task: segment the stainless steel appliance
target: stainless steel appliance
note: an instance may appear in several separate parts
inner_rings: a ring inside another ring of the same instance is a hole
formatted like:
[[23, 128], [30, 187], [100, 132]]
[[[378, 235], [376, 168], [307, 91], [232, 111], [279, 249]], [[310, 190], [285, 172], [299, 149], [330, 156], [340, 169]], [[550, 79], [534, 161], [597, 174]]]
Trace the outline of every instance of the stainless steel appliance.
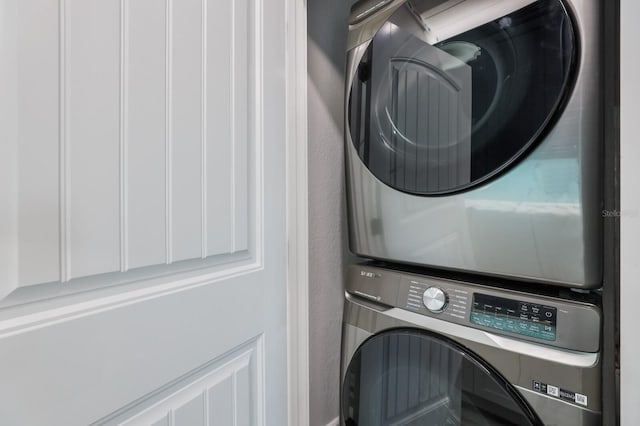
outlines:
[[593, 426], [601, 424], [600, 309], [592, 303], [473, 284], [355, 264], [349, 271], [343, 323], [341, 424], [348, 426], [419, 425], [424, 426], [449, 425], [475, 426], [534, 425]]
[[601, 284], [601, 158], [602, 142], [600, 78], [601, 0], [363, 0], [353, 6], [349, 24], [345, 102], [347, 174], [350, 245], [352, 252], [367, 258], [493, 275], [576, 288], [598, 288]]

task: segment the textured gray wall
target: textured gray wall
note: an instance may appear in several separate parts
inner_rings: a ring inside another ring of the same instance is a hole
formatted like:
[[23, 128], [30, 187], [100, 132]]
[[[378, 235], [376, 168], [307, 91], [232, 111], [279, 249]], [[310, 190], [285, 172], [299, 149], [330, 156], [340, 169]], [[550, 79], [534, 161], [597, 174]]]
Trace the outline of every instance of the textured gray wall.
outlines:
[[343, 141], [343, 99], [347, 17], [351, 2], [347, 0], [308, 0], [308, 61], [309, 173], [310, 289], [309, 293], [310, 309], [310, 412], [311, 426], [324, 426], [336, 418], [339, 411], [339, 372], [341, 325], [345, 267], [350, 258], [347, 248], [347, 232], [345, 199]]

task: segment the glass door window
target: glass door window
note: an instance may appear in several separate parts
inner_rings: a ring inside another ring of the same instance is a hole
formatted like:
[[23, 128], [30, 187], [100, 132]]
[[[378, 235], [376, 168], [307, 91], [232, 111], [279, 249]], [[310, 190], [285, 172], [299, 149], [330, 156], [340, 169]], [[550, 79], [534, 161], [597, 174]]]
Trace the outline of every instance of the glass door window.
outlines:
[[523, 157], [548, 131], [561, 111], [573, 86], [574, 71], [578, 50], [573, 24], [568, 11], [560, 0], [505, 0], [499, 2], [483, 0], [463, 1], [413, 0], [398, 9], [374, 36], [360, 62], [350, 90], [348, 115], [349, 133], [360, 159], [378, 179], [397, 190], [420, 195], [438, 195], [464, 190], [490, 179]]
[[343, 416], [346, 426], [486, 426], [542, 426], [541, 422], [515, 389], [487, 364], [461, 346], [437, 336], [416, 330], [403, 329], [380, 333], [366, 341], [355, 353], [345, 375], [342, 397]]

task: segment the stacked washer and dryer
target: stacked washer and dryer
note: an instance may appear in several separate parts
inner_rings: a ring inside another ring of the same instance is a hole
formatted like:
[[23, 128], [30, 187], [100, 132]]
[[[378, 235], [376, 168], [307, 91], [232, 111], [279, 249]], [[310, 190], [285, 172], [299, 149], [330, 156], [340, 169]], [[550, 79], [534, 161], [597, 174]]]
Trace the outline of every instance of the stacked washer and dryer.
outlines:
[[578, 426], [601, 424], [601, 315], [598, 292], [602, 282], [602, 191], [601, 58], [601, 0], [361, 0], [353, 6], [349, 22], [345, 108], [345, 145], [350, 249], [369, 261], [349, 267], [343, 325], [341, 423], [348, 426], [417, 425], [555, 425]]

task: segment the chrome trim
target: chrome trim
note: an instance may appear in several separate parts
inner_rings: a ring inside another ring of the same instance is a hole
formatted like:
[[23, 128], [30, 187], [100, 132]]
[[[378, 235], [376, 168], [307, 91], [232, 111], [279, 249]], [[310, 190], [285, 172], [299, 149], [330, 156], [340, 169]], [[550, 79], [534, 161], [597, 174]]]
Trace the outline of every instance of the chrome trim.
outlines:
[[367, 18], [380, 10], [392, 2], [394, 0], [380, 0], [376, 2], [369, 0], [363, 1], [357, 3], [353, 6], [351, 16], [349, 20], [349, 25], [354, 25], [359, 23], [363, 21]]
[[[504, 337], [466, 326], [456, 324], [425, 316], [398, 308], [390, 308], [381, 313], [386, 316], [449, 336], [455, 339], [460, 338], [486, 346], [544, 360], [552, 360], [557, 363], [573, 367], [590, 368], [598, 364], [600, 357], [599, 353], [580, 352], [567, 350], [563, 350]], [[355, 296], [347, 295], [347, 301], [363, 306]]]

